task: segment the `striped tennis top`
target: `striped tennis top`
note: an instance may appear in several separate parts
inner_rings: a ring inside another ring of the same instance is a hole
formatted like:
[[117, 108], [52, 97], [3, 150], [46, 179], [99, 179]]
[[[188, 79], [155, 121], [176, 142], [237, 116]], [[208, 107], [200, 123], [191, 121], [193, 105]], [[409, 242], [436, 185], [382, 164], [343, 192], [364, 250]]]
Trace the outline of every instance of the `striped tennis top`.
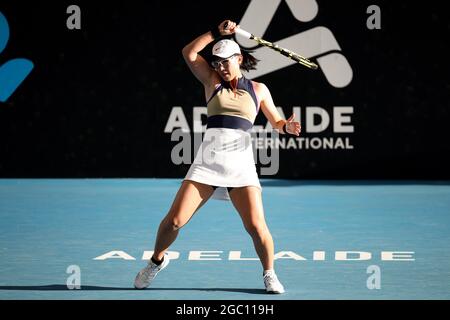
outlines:
[[240, 129], [246, 131], [250, 130], [253, 125], [259, 109], [259, 103], [253, 85], [252, 81], [243, 76], [238, 79], [236, 88], [233, 88], [231, 82], [222, 81], [216, 88], [210, 99], [207, 101], [207, 128], [225, 128]]

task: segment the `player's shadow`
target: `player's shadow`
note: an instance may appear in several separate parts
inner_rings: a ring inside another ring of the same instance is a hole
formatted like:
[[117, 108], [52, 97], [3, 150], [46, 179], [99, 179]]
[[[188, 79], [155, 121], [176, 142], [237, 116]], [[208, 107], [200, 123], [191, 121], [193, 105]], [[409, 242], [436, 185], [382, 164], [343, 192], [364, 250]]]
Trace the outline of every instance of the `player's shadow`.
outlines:
[[[131, 287], [109, 287], [95, 286], [83, 285], [78, 289], [71, 290], [65, 285], [52, 284], [54, 285], [28, 286], [0, 286], [0, 290], [7, 290], [40, 291], [140, 291], [136, 289]], [[242, 288], [156, 288], [155, 287], [144, 289], [147, 291], [195, 291], [218, 292], [232, 292], [236, 293], [259, 294], [266, 294], [266, 291], [264, 289]]]

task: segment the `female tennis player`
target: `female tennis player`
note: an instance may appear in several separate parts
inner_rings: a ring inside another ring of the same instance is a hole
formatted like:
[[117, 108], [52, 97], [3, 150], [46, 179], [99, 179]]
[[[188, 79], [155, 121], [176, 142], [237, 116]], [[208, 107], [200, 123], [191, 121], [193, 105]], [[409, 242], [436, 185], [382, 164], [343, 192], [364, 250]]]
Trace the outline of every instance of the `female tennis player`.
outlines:
[[147, 266], [137, 274], [134, 285], [138, 290], [148, 287], [157, 274], [168, 265], [169, 259], [166, 251], [175, 240], [180, 230], [191, 218], [196, 211], [211, 197], [221, 199], [230, 199], [241, 217], [246, 230], [250, 235], [263, 268], [263, 279], [267, 293], [281, 293], [285, 291], [274, 270], [274, 244], [264, 216], [260, 185], [254, 161], [250, 136], [249, 132], [260, 108], [274, 129], [280, 132], [299, 136], [301, 128], [299, 122], [294, 122], [294, 114], [287, 120], [283, 120], [276, 108], [266, 85], [246, 79], [240, 71], [254, 69], [258, 60], [240, 48], [236, 42], [225, 38], [216, 42], [212, 49], [212, 60], [211, 65], [199, 54], [206, 46], [221, 36], [231, 36], [239, 26], [229, 20], [225, 20], [216, 28], [200, 36], [184, 47], [182, 51], [185, 61], [196, 78], [203, 84], [207, 107], [207, 125], [202, 144], [180, 188], [168, 213], [159, 226], [153, 255]]

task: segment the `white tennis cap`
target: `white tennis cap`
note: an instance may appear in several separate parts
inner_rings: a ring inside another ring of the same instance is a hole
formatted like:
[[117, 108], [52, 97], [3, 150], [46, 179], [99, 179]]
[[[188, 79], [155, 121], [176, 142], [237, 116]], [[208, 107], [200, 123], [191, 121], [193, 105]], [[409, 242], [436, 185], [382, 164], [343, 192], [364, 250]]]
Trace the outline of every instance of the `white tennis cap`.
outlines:
[[226, 39], [218, 41], [213, 47], [212, 50], [212, 54], [221, 58], [228, 58], [235, 54], [241, 54], [241, 51], [239, 45], [235, 42], [231, 40], [227, 39]]

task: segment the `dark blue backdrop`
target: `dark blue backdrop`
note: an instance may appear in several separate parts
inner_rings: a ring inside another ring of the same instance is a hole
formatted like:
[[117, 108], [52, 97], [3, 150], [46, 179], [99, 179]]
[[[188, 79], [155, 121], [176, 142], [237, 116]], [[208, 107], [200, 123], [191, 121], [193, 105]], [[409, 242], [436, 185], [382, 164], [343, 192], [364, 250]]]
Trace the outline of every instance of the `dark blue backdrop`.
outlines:
[[[110, 1], [106, 2], [68, 1], [53, 2], [1, 1], [0, 10], [8, 21], [10, 32], [9, 42], [0, 54], [0, 65], [19, 57], [30, 59], [35, 66], [30, 74], [6, 102], [0, 103], [0, 177], [183, 177], [189, 165], [174, 165], [171, 160], [171, 149], [175, 144], [164, 130], [173, 107], [181, 106], [192, 130], [192, 107], [205, 105], [202, 88], [185, 65], [181, 53], [183, 46], [227, 17], [240, 22], [251, 1], [222, 2], [200, 1]], [[306, 107], [315, 106], [323, 108], [332, 117], [335, 106], [353, 106], [351, 121], [354, 133], [336, 133], [331, 126], [321, 133], [303, 132], [303, 138], [343, 137], [349, 139], [353, 149], [284, 149], [280, 151], [281, 160], [278, 178], [336, 178], [429, 179], [450, 178], [447, 131], [449, 117], [448, 44], [450, 25], [443, 1], [428, 1], [425, 7], [409, 1], [348, 1], [318, 1], [319, 11], [312, 21], [302, 23], [296, 20], [283, 0], [263, 37], [275, 41], [320, 26], [328, 28], [337, 40], [353, 72], [352, 82], [343, 88], [333, 88], [320, 71], [314, 72], [298, 66], [287, 67], [255, 79], [267, 84], [277, 105], [289, 116], [294, 106], [300, 106], [303, 125]], [[370, 30], [366, 27], [367, 7], [376, 3], [381, 9], [381, 30]], [[81, 30], [68, 30], [66, 9], [72, 3], [81, 7]], [[260, 113], [256, 123], [264, 125], [265, 121]]]

